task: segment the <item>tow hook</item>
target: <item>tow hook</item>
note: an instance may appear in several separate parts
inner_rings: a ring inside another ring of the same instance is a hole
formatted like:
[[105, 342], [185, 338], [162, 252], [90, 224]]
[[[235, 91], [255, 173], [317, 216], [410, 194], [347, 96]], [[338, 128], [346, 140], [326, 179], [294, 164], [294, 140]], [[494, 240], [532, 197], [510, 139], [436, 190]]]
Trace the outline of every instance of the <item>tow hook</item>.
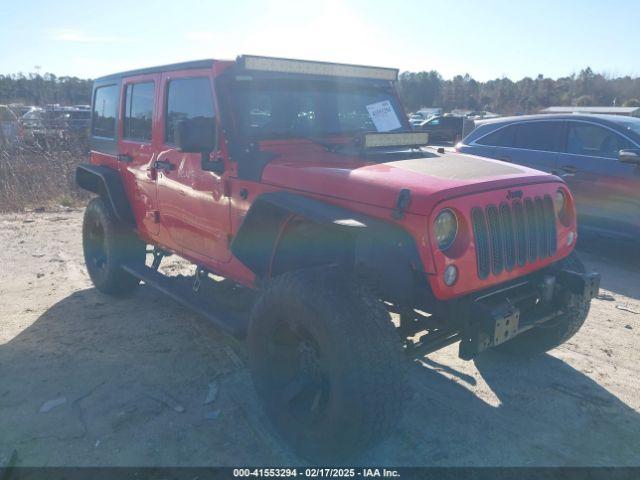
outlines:
[[538, 286], [540, 295], [540, 300], [545, 303], [550, 303], [552, 300], [554, 295], [556, 283], [556, 277], [552, 275], [545, 275], [542, 279]]
[[597, 272], [584, 273], [563, 269], [558, 272], [557, 279], [561, 285], [572, 293], [590, 300], [598, 295], [601, 276]]

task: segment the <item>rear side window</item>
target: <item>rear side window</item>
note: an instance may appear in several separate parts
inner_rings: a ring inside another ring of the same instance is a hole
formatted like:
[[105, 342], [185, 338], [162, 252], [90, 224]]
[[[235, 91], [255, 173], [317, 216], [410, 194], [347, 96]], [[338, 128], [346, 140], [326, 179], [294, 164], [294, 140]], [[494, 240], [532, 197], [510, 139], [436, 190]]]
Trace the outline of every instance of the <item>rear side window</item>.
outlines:
[[115, 138], [116, 126], [116, 118], [119, 93], [117, 85], [109, 85], [111, 86], [100, 87], [95, 90], [93, 109], [92, 136], [111, 138]]
[[506, 127], [499, 129], [477, 140], [475, 143], [482, 145], [490, 146], [509, 147], [513, 147], [515, 141], [515, 137], [516, 125], [511, 125]]
[[214, 118], [214, 107], [210, 81], [207, 77], [176, 79], [169, 82], [167, 97], [166, 113], [165, 118], [165, 141], [168, 143], [175, 143], [175, 134], [178, 122], [183, 119], [204, 118]]
[[617, 159], [619, 150], [630, 148], [635, 148], [632, 144], [620, 135], [608, 129], [593, 124], [576, 122], [569, 122], [567, 138], [567, 153], [589, 156], [603, 157]]
[[514, 147], [517, 148], [552, 152], [556, 152], [560, 150], [560, 143], [562, 122], [543, 121], [545, 122], [528, 122], [517, 125]]
[[154, 99], [154, 82], [147, 82], [145, 83], [129, 84], [126, 89], [125, 98], [125, 108], [123, 130], [123, 137], [126, 139], [132, 139], [146, 141], [150, 141], [152, 137], [152, 122]]

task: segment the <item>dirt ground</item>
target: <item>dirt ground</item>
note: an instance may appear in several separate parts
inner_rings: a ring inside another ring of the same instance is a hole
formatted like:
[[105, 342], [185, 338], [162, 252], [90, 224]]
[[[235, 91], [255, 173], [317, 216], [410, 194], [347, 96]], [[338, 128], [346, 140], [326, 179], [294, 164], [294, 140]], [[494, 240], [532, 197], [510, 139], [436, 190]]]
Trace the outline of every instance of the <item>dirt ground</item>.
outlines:
[[[51, 212], [0, 215], [0, 457], [15, 451], [17, 466], [172, 466], [301, 464], [272, 433], [255, 397], [244, 359], [246, 347], [219, 332], [211, 324], [143, 285], [130, 298], [114, 300], [94, 290], [83, 267], [80, 238], [82, 210], [67, 209]], [[640, 465], [640, 252], [599, 245], [580, 252], [589, 267], [602, 272], [602, 293], [609, 293], [614, 300], [595, 300], [584, 328], [565, 345], [535, 360], [516, 361], [488, 353], [471, 363], [457, 359], [457, 345], [432, 354], [409, 369], [414, 394], [396, 431], [386, 442], [355, 461], [360, 464], [464, 466]], [[186, 267], [175, 260], [166, 267], [175, 271]]]

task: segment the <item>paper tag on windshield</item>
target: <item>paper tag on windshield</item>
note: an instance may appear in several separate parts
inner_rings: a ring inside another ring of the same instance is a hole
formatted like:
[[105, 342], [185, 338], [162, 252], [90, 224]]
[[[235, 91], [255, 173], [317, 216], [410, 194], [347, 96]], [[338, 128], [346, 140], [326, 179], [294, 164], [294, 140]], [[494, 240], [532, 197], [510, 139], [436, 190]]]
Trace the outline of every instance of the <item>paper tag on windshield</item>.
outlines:
[[368, 105], [366, 107], [371, 118], [378, 132], [386, 132], [398, 129], [402, 126], [389, 100], [383, 101]]

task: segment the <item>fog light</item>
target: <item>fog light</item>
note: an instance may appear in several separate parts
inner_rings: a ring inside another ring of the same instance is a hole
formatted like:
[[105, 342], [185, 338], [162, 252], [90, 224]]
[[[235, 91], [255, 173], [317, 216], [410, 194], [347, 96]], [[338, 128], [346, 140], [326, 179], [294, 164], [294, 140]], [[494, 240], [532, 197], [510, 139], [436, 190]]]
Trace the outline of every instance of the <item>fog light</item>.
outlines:
[[446, 267], [444, 273], [444, 282], [447, 286], [451, 286], [455, 283], [457, 279], [458, 273], [457, 267], [455, 265], [451, 264]]
[[567, 245], [567, 246], [571, 246], [573, 243], [575, 239], [575, 232], [572, 231], [571, 230], [567, 236], [567, 241], [566, 239]]

